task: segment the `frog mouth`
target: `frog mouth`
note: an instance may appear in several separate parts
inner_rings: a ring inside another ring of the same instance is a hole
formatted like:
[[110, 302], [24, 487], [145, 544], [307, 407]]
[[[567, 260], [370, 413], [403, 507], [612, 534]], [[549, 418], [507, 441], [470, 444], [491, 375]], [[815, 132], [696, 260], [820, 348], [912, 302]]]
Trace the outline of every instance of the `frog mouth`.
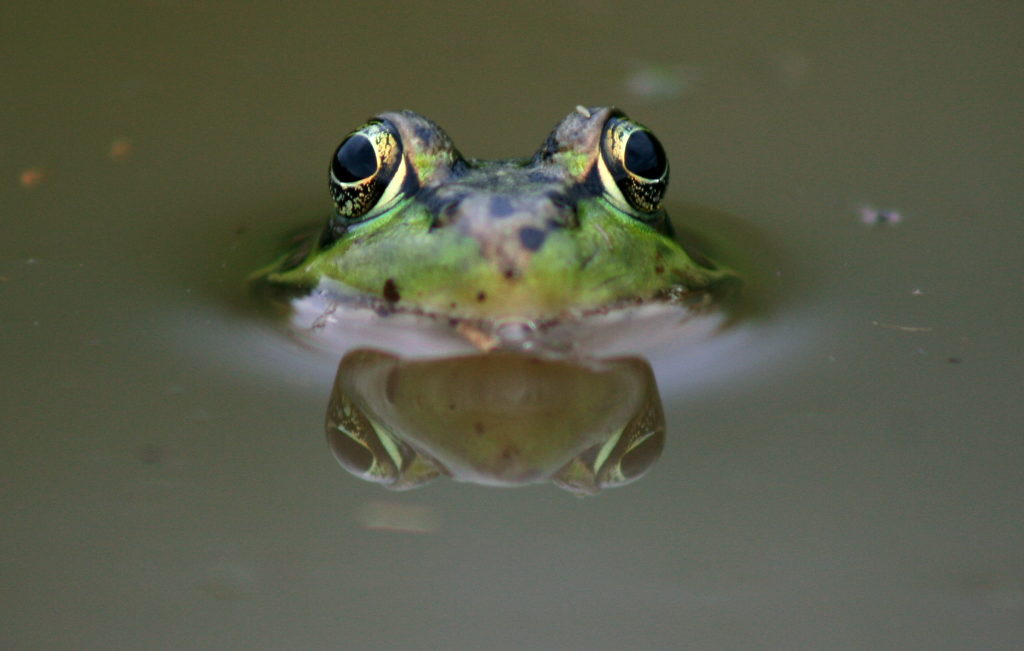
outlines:
[[[291, 333], [315, 346], [332, 350], [348, 349], [356, 344], [394, 350], [406, 355], [445, 354], [510, 350], [556, 356], [592, 355], [604, 351], [626, 352], [661, 341], [685, 327], [689, 330], [716, 331], [729, 323], [728, 313], [719, 309], [720, 304], [710, 292], [677, 290], [650, 299], [628, 298], [589, 308], [575, 308], [537, 318], [454, 315], [409, 304], [395, 303], [371, 294], [337, 294], [327, 289], [319, 288], [298, 298], [292, 297], [287, 307]], [[699, 328], [689, 327], [690, 322], [704, 324]], [[628, 343], [625, 348], [616, 341], [621, 339]]]

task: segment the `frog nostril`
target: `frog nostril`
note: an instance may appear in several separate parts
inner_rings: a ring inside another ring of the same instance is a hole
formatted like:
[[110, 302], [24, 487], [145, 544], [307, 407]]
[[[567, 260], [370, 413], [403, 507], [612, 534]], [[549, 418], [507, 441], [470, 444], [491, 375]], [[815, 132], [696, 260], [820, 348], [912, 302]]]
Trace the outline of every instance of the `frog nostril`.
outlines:
[[524, 227], [519, 230], [519, 238], [523, 247], [531, 251], [536, 251], [540, 249], [544, 242], [547, 236], [547, 232], [538, 228], [530, 227]]

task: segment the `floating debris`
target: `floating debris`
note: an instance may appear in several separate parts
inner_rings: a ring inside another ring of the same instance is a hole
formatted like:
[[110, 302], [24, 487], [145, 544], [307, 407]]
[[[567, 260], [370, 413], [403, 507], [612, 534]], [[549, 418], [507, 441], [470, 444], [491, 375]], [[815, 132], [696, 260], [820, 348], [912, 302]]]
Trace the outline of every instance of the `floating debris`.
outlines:
[[703, 77], [703, 73], [700, 67], [694, 65], [680, 64], [637, 64], [627, 76], [625, 84], [627, 92], [639, 98], [654, 101], [674, 99], [691, 90]]
[[110, 159], [116, 162], [123, 162], [129, 159], [134, 152], [134, 146], [130, 139], [121, 137], [116, 139], [110, 144], [108, 152]]
[[45, 171], [41, 168], [36, 167], [34, 168], [29, 168], [21, 172], [19, 176], [19, 182], [22, 187], [29, 189], [31, 189], [39, 185], [46, 179], [47, 175]]
[[870, 206], [862, 206], [859, 211], [861, 222], [867, 225], [874, 226], [888, 226], [897, 224], [903, 222], [903, 217], [901, 213], [895, 210], [887, 209], [880, 209]]

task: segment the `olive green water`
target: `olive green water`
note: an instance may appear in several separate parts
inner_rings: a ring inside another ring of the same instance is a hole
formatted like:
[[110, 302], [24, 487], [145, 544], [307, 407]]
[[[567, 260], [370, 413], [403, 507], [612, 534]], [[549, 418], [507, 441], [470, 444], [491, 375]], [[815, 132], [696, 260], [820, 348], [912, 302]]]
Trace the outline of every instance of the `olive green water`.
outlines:
[[[1024, 412], [1021, 399], [1024, 106], [1024, 12], [1015, 3], [701, 3], [666, 10], [662, 4], [550, 2], [497, 6], [327, 4], [288, 12], [269, 4], [129, 3], [6, 7], [0, 15], [0, 311], [2, 377], [0, 645], [5, 648], [767, 648], [1017, 649], [1024, 645]], [[484, 157], [529, 155], [558, 119], [578, 104], [618, 104], [657, 132], [673, 163], [668, 205], [702, 205], [738, 217], [741, 246], [772, 245], [776, 312], [697, 354], [655, 362], [668, 424], [665, 453], [646, 478], [583, 500], [550, 486], [501, 490], [439, 480], [416, 492], [392, 493], [342, 472], [324, 442], [323, 420], [335, 364], [300, 352], [259, 321], [233, 309], [245, 272], [266, 259], [273, 237], [325, 213], [327, 161], [343, 134], [379, 110], [410, 107], [442, 124], [465, 154]], [[860, 222], [863, 205], [900, 212], [900, 224], [873, 227]]]

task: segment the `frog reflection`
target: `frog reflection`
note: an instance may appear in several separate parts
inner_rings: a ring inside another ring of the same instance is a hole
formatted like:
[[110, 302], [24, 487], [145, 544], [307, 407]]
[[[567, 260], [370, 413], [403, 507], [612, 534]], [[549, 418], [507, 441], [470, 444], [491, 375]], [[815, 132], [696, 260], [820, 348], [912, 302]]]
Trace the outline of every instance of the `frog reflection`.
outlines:
[[594, 494], [605, 488], [624, 484], [639, 478], [661, 454], [665, 432], [664, 417], [652, 370], [647, 362], [636, 358], [581, 362], [502, 352], [438, 359], [408, 361], [386, 353], [364, 349], [348, 353], [340, 363], [327, 413], [326, 429], [331, 448], [341, 465], [357, 476], [400, 490], [417, 487], [444, 473], [457, 480], [497, 486], [514, 486], [549, 481], [578, 494]]

